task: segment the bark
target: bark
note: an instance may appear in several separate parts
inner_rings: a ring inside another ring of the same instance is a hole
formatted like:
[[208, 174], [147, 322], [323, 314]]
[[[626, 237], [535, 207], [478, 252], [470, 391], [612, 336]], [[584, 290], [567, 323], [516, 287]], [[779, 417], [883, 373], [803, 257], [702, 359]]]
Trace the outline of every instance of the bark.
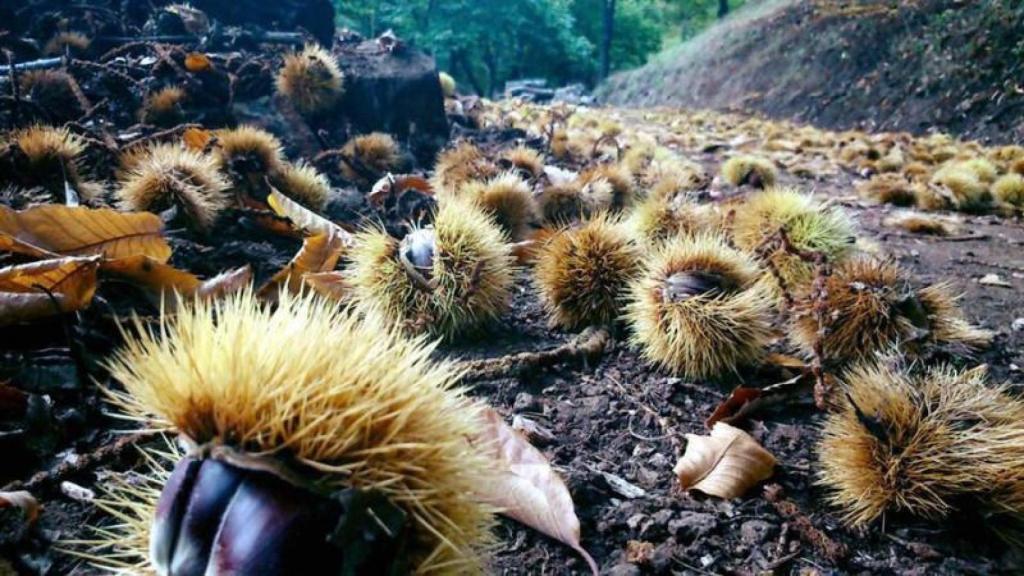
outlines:
[[614, 36], [614, 24], [616, 5], [615, 0], [604, 0], [603, 5], [603, 32], [600, 50], [600, 80], [608, 77], [611, 67], [611, 49]]

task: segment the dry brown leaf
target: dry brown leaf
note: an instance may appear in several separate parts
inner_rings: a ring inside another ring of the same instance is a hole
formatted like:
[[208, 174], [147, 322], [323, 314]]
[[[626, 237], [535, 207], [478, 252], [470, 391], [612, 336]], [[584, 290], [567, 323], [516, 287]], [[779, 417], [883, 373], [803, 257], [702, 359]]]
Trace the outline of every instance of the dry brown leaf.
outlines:
[[206, 71], [213, 68], [213, 64], [209, 57], [204, 54], [196, 52], [191, 52], [186, 55], [184, 62], [185, 68], [190, 72], [194, 73]]
[[25, 514], [29, 524], [34, 523], [38, 517], [41, 509], [41, 506], [33, 495], [27, 491], [0, 491], [0, 508], [13, 507], [21, 509]]
[[727, 499], [740, 497], [749, 489], [772, 475], [776, 461], [774, 457], [746, 432], [719, 421], [714, 425], [709, 436], [687, 435], [687, 445], [683, 457], [677, 462], [674, 471], [684, 489], [696, 490], [709, 495]]
[[484, 414], [482, 432], [479, 440], [485, 445], [493, 446], [496, 466], [500, 473], [499, 480], [480, 487], [480, 495], [486, 502], [499, 508], [503, 514], [537, 530], [571, 547], [583, 557], [594, 574], [598, 574], [598, 568], [591, 556], [580, 546], [580, 526], [570, 494], [563, 480], [557, 475], [544, 455], [529, 443], [525, 437], [508, 426], [497, 412], [488, 408]]
[[246, 265], [241, 267], [223, 272], [202, 282], [194, 293], [197, 298], [205, 300], [218, 298], [242, 290], [252, 282], [253, 274], [250, 265]]
[[207, 130], [195, 127], [186, 129], [182, 135], [182, 139], [185, 146], [191, 150], [200, 151], [204, 150], [213, 137], [212, 133]]
[[166, 292], [175, 292], [184, 297], [197, 297], [203, 299], [214, 298], [243, 289], [251, 280], [251, 268], [246, 266], [224, 273], [204, 281], [189, 272], [181, 270], [143, 255], [137, 255], [103, 262], [102, 270], [148, 290], [159, 301]]
[[21, 241], [7, 233], [0, 232], [0, 252], [12, 252], [29, 256], [33, 258], [47, 259], [50, 258], [59, 258], [60, 255], [43, 249]]
[[297, 293], [302, 289], [304, 276], [309, 273], [315, 273], [328, 272], [333, 270], [344, 251], [346, 246], [344, 239], [331, 228], [327, 233], [319, 233], [305, 239], [302, 247], [288, 265], [278, 272], [259, 290], [259, 294], [264, 297], [271, 297], [277, 293], [281, 286], [286, 286], [290, 293]]
[[303, 230], [307, 235], [324, 234], [334, 234], [338, 236], [346, 247], [351, 245], [352, 235], [336, 224], [282, 194], [276, 189], [272, 187], [267, 199], [267, 203], [278, 216], [288, 218], [296, 229]]
[[7, 242], [7, 249], [33, 255], [32, 252], [45, 251], [71, 256], [103, 255], [108, 258], [118, 258], [142, 254], [164, 263], [170, 257], [171, 249], [162, 234], [163, 225], [159, 217], [154, 214], [142, 212], [125, 213], [105, 208], [96, 209], [79, 206], [44, 205], [18, 211], [0, 205], [0, 234], [8, 235], [18, 242]]
[[35, 320], [82, 309], [89, 305], [96, 290], [96, 272], [100, 262], [100, 257], [73, 258], [66, 257], [7, 267], [0, 269], [0, 326]]
[[304, 283], [320, 295], [326, 298], [340, 302], [346, 300], [350, 293], [350, 287], [343, 272], [339, 271], [329, 271], [331, 272], [308, 273], [303, 276]]

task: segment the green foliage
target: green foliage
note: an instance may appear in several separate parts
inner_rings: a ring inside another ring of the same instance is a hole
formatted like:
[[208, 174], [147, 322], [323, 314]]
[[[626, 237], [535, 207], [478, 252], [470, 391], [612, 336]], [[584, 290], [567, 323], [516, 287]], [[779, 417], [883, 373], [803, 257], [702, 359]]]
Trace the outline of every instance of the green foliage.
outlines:
[[[580, 81], [592, 84], [597, 78], [604, 30], [603, 11], [605, 0], [337, 0], [339, 23], [371, 38], [391, 28], [401, 38], [434, 55], [440, 68], [452, 74], [463, 88], [487, 94], [496, 94], [510, 78], [544, 77], [554, 85]], [[715, 16], [719, 0], [617, 0], [611, 55], [611, 70], [634, 68], [644, 64], [650, 55], [660, 51], [664, 37], [678, 37], [680, 21], [690, 29], [708, 24]], [[732, 7], [740, 6], [744, 0], [729, 0]]]

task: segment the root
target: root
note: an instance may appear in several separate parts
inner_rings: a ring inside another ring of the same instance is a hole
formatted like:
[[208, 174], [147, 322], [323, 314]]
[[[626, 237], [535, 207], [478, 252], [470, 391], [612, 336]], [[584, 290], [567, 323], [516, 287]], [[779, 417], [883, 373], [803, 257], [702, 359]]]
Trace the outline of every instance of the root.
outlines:
[[812, 546], [823, 556], [834, 563], [840, 563], [848, 554], [849, 550], [843, 543], [835, 541], [818, 528], [814, 526], [810, 518], [802, 512], [797, 504], [784, 496], [782, 487], [777, 484], [770, 484], [764, 487], [764, 495], [766, 499], [782, 517], [786, 519], [802, 541]]
[[50, 470], [38, 472], [26, 481], [15, 481], [3, 487], [1, 491], [27, 490], [39, 497], [41, 492], [53, 490], [58, 490], [61, 482], [84, 473], [95, 468], [141, 454], [138, 450], [134, 449], [138, 444], [159, 435], [160, 431], [147, 430], [122, 436], [113, 441], [103, 445], [90, 453], [84, 454], [75, 460], [65, 461]]
[[496, 358], [468, 361], [462, 363], [465, 373], [462, 380], [466, 382], [493, 380], [501, 378], [519, 378], [544, 368], [562, 364], [579, 363], [586, 365], [599, 359], [609, 345], [611, 338], [608, 329], [591, 327], [585, 330], [571, 341], [551, 349], [534, 352], [524, 352]]

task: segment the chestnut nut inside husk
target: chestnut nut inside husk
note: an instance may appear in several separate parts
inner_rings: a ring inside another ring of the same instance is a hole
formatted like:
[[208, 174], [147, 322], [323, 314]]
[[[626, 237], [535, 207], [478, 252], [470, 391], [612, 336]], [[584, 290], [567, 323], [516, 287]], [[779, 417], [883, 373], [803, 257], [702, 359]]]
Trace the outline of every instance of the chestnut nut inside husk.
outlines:
[[179, 461], [163, 489], [156, 510], [150, 536], [150, 558], [155, 571], [162, 576], [201, 576], [231, 574], [283, 575], [288, 574], [402, 574], [409, 572], [402, 553], [406, 539], [406, 514], [377, 493], [349, 489], [327, 497], [299, 487], [269, 472], [244, 468], [219, 459], [188, 456]]

